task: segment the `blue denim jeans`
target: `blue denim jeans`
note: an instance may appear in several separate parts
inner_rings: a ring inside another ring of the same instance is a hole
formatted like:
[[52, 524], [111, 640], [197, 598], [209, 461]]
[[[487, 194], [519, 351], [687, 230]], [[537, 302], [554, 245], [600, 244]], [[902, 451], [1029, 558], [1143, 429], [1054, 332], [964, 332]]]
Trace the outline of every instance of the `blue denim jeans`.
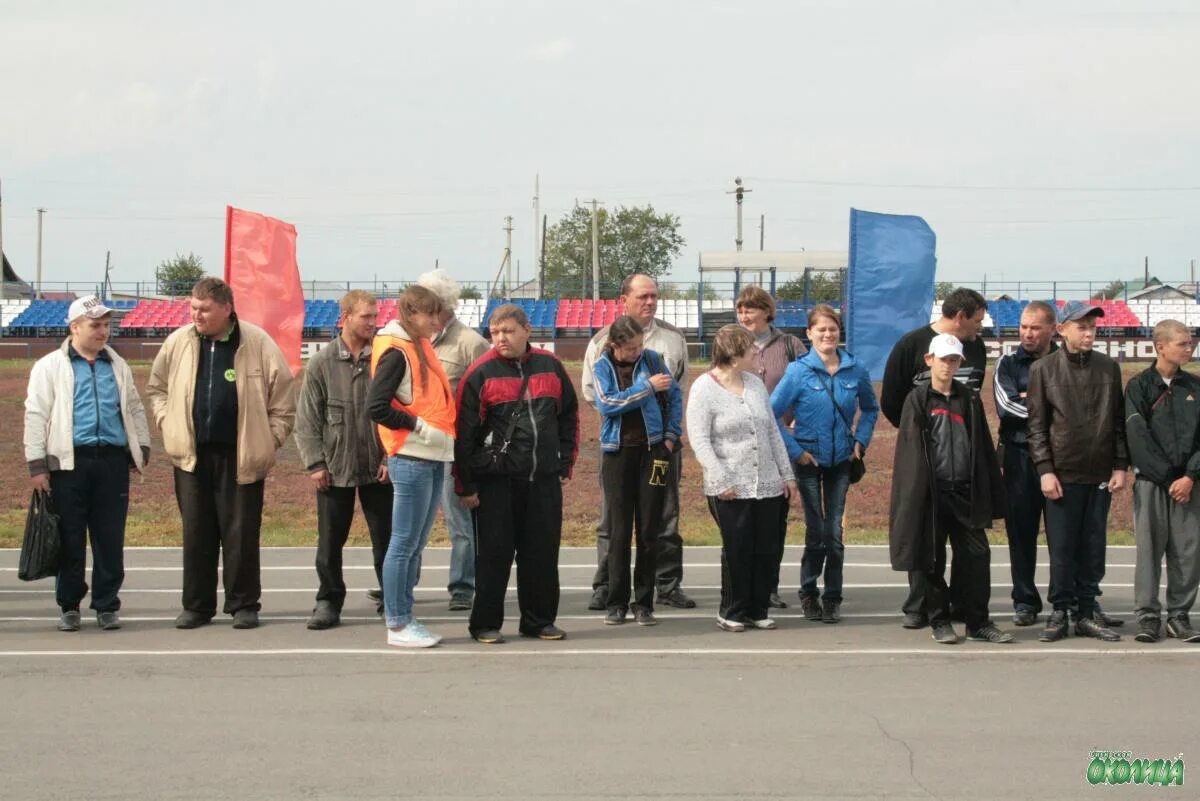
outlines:
[[447, 589], [451, 595], [473, 596], [475, 591], [475, 534], [471, 511], [464, 506], [454, 490], [454, 481], [451, 473], [452, 463], [446, 463], [444, 481], [441, 501], [444, 519], [446, 524], [451, 545], [451, 554]]
[[842, 598], [844, 550], [842, 521], [850, 479], [850, 461], [829, 467], [821, 467], [792, 464], [803, 503], [806, 526], [805, 546], [801, 566], [801, 595], [815, 597], [819, 594], [817, 581], [824, 572], [824, 601], [841, 603]]
[[393, 507], [391, 537], [383, 565], [383, 589], [386, 624], [392, 628], [405, 626], [412, 620], [413, 590], [419, 579], [422, 553], [435, 517], [444, 477], [444, 464], [440, 462], [394, 456], [388, 458], [389, 475], [393, 486]]

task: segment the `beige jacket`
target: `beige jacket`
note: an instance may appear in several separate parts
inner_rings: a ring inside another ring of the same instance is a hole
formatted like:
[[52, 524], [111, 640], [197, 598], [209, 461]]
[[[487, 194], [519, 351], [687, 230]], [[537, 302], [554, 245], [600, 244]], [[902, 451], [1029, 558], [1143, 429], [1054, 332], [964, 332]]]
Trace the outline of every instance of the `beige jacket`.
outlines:
[[452, 393], [457, 394], [458, 383], [469, 367], [490, 348], [490, 343], [476, 331], [463, 323], [455, 316], [449, 321], [444, 330], [432, 343], [439, 360], [450, 383]]
[[[239, 345], [234, 358], [238, 407], [237, 434], [237, 483], [251, 484], [265, 479], [276, 460], [276, 452], [290, 434], [295, 421], [295, 402], [292, 374], [281, 351], [267, 333], [255, 325], [239, 320]], [[165, 452], [175, 466], [187, 472], [195, 472], [196, 448], [192, 412], [201, 340], [192, 323], [172, 333], [166, 340], [154, 361], [147, 385], [147, 394], [153, 416], [162, 433]]]

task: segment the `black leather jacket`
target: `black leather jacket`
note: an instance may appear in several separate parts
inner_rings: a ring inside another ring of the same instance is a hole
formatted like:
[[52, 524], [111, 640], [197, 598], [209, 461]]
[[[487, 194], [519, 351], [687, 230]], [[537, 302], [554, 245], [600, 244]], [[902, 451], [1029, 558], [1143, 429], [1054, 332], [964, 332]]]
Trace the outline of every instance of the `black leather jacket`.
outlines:
[[1115, 469], [1129, 469], [1129, 460], [1126, 439], [1122, 379], [1119, 365], [1105, 354], [1094, 352], [1069, 353], [1065, 347], [1034, 362], [1030, 370], [1027, 404], [1029, 410], [1028, 437], [1030, 454], [1040, 474], [1055, 473], [1061, 483], [1099, 483], [1107, 481]]

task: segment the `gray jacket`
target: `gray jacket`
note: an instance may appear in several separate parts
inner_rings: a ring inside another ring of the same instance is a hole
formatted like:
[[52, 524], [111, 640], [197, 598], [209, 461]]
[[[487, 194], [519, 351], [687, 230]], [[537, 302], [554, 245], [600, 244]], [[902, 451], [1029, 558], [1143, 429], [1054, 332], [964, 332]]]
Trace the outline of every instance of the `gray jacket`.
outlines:
[[297, 410], [295, 437], [303, 465], [310, 473], [323, 468], [329, 470], [332, 486], [351, 487], [375, 483], [378, 469], [385, 460], [376, 427], [367, 414], [367, 397], [371, 379], [370, 370], [371, 344], [367, 345], [355, 361], [340, 335], [309, 359]]

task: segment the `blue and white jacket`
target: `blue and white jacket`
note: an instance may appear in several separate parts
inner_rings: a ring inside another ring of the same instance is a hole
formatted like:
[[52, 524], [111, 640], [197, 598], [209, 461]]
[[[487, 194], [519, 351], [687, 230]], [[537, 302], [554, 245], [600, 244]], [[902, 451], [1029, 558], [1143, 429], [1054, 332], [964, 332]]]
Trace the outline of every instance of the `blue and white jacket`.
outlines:
[[602, 416], [600, 443], [603, 451], [614, 452], [620, 450], [621, 422], [623, 415], [639, 410], [644, 419], [648, 445], [654, 445], [669, 439], [677, 447], [682, 431], [682, 392], [678, 383], [673, 379], [667, 392], [666, 413], [664, 421], [664, 408], [648, 379], [655, 374], [672, 374], [661, 355], [653, 350], [645, 349], [635, 364], [632, 383], [628, 389], [620, 389], [616, 367], [607, 348], [593, 366], [595, 394], [594, 405]]
[[[837, 372], [831, 376], [814, 349], [790, 364], [771, 396], [771, 404], [791, 460], [796, 461], [806, 452], [812, 454], [820, 466], [829, 467], [843, 463], [851, 458], [855, 442], [860, 443], [865, 451], [871, 440], [879, 409], [868, 371], [843, 349], [839, 349], [840, 362]], [[791, 431], [780, 421], [788, 411], [792, 413], [793, 423]], [[861, 414], [853, 431], [846, 424], [847, 419], [852, 422], [860, 410]], [[836, 401], [837, 410], [830, 396], [831, 390]]]

